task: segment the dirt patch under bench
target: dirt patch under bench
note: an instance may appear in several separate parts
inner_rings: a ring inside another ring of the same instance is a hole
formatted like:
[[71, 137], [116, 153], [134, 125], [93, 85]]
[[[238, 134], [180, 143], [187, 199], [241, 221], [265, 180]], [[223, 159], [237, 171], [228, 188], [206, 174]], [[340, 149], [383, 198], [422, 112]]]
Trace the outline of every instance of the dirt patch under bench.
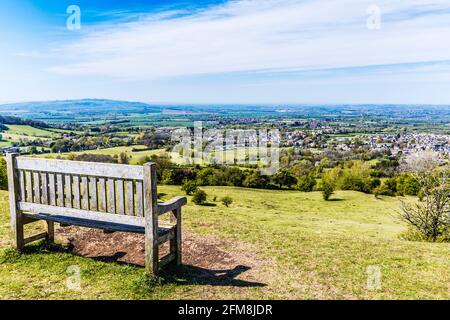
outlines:
[[[242, 287], [264, 286], [265, 284], [260, 282], [259, 271], [266, 263], [260, 259], [244, 244], [211, 236], [200, 235], [185, 229], [183, 233], [182, 249], [183, 255], [183, 264], [182, 273], [194, 283], [214, 285], [228, 285]], [[56, 238], [69, 248], [74, 254], [102, 261], [122, 263], [144, 266], [144, 257], [145, 253], [144, 244], [144, 235], [119, 232], [111, 233], [106, 233], [101, 230], [83, 228], [71, 226], [56, 229]], [[160, 255], [165, 255], [168, 251], [168, 244], [162, 246]]]

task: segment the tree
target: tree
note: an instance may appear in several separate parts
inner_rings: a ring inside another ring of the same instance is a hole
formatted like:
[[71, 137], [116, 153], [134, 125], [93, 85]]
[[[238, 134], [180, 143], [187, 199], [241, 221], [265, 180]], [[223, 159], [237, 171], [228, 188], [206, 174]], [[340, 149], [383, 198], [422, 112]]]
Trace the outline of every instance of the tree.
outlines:
[[291, 186], [297, 183], [297, 180], [290, 171], [286, 169], [283, 169], [279, 171], [272, 177], [273, 182], [277, 185], [278, 185], [281, 190], [284, 185], [288, 188], [291, 188]]
[[325, 201], [328, 201], [330, 198], [333, 193], [334, 195], [334, 188], [332, 184], [326, 181], [325, 180], [322, 184], [322, 194]]
[[227, 207], [228, 207], [233, 203], [233, 199], [231, 197], [227, 196], [223, 197], [221, 201], [222, 201], [222, 204], [226, 206]]
[[207, 196], [206, 192], [200, 189], [197, 189], [194, 194], [192, 200], [195, 204], [199, 205], [203, 205], [206, 201], [207, 200]]
[[185, 192], [187, 195], [191, 195], [198, 191], [198, 187], [195, 181], [189, 180], [185, 179], [187, 180], [184, 180], [182, 185], [181, 190]]
[[130, 159], [126, 153], [125, 152], [121, 152], [123, 153], [120, 153], [119, 158], [119, 163], [124, 164], [129, 164], [129, 159]]
[[243, 183], [244, 186], [250, 188], [266, 188], [269, 184], [268, 180], [266, 176], [262, 176], [259, 171], [254, 171], [246, 177]]
[[302, 176], [298, 179], [298, 182], [296, 186], [296, 189], [303, 192], [309, 192], [313, 191], [317, 183], [315, 177], [310, 174]]
[[431, 241], [435, 241], [442, 236], [448, 235], [450, 228], [450, 167], [438, 168], [437, 154], [430, 152], [422, 152], [405, 158], [401, 168], [405, 171], [409, 171], [421, 188], [420, 193], [424, 200], [413, 203], [409, 203], [402, 201], [400, 218], [406, 222], [426, 239]]

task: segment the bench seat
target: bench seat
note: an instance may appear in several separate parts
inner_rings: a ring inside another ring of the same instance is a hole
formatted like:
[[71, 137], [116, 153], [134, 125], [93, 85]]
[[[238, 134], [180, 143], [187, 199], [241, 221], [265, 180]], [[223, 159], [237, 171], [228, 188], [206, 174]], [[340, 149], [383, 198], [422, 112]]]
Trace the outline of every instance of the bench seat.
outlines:
[[[40, 213], [36, 214], [32, 213], [23, 213], [24, 217], [34, 220], [43, 220], [68, 225], [72, 225], [84, 227], [100, 229], [108, 231], [128, 232], [145, 234], [145, 221], [143, 218], [122, 216], [106, 215], [97, 214], [90, 217], [87, 216], [83, 217], [76, 216], [69, 214], [54, 214]], [[170, 226], [159, 226], [158, 231], [158, 236], [162, 237], [169, 233], [173, 228]]]

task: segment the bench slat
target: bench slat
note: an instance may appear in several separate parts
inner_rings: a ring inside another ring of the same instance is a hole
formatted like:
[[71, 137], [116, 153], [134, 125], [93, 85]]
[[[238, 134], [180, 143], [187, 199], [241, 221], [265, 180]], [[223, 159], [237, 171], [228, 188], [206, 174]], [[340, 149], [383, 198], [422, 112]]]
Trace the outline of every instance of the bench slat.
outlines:
[[48, 204], [48, 186], [47, 173], [43, 172], [42, 174], [41, 172], [41, 200], [42, 204]]
[[127, 215], [129, 215], [133, 216], [134, 214], [134, 198], [133, 181], [129, 180], [128, 179], [125, 183], [126, 191], [126, 196], [127, 206], [126, 211]]
[[26, 193], [27, 193], [26, 197], [28, 202], [33, 202], [33, 195], [32, 178], [31, 171], [27, 171], [25, 172], [26, 182]]
[[55, 180], [55, 176], [53, 173], [49, 173], [48, 175], [49, 185], [49, 199], [50, 205], [56, 206], [56, 197]]
[[57, 205], [61, 207], [64, 207], [64, 190], [63, 175], [61, 174], [57, 174], [57, 195], [58, 193], [57, 200]]
[[85, 176], [83, 176], [82, 178], [81, 176], [82, 194], [82, 209], [87, 210], [89, 210], [89, 195], [88, 178]]
[[65, 175], [65, 182], [66, 194], [65, 192], [66, 200], [66, 207], [71, 208], [72, 208], [72, 177], [69, 175]]
[[73, 207], [79, 209], [81, 208], [80, 189], [80, 181], [79, 176], [73, 176], [73, 197], [74, 195], [73, 203]]
[[25, 201], [26, 199], [25, 179], [24, 171], [23, 170], [19, 170], [19, 177], [20, 195], [20, 199], [21, 201]]
[[[19, 210], [36, 214], [50, 215], [65, 216], [71, 218], [78, 218], [92, 220], [97, 220], [106, 222], [126, 224], [130, 225], [139, 226], [144, 226], [144, 218], [138, 217], [129, 216], [121, 215], [115, 215], [111, 214], [85, 210], [72, 208], [57, 207], [53, 206], [31, 203], [23, 202], [19, 202], [18, 205]], [[32, 217], [36, 217], [38, 216], [29, 215]]]
[[115, 190], [115, 183], [114, 179], [110, 178], [109, 178], [107, 182], [108, 193], [107, 206], [107, 211], [110, 213], [114, 214], [116, 213], [116, 209]]
[[136, 184], [136, 192], [135, 196], [136, 208], [136, 215], [140, 217], [143, 217], [144, 215], [143, 204], [143, 183], [139, 181], [137, 181]]
[[40, 158], [22, 157], [16, 157], [16, 169], [23, 170], [32, 170], [75, 175], [82, 175], [102, 177], [106, 177], [136, 180], [143, 180], [143, 168], [140, 166], [135, 166], [129, 165], [98, 163], [63, 160], [44, 159]]
[[40, 183], [40, 181], [39, 172], [35, 172], [33, 173], [34, 195], [34, 202], [36, 203], [40, 203], [41, 201]]
[[99, 211], [104, 212], [108, 211], [107, 210], [107, 206], [106, 201], [107, 198], [106, 195], [106, 191], [105, 178], [99, 178], [98, 190], [99, 196]]
[[94, 211], [98, 211], [98, 206], [97, 179], [96, 177], [91, 177], [89, 178], [90, 182], [90, 187], [91, 201], [91, 205], [90, 209]]
[[124, 184], [123, 180], [117, 180], [116, 183], [116, 187], [117, 187], [116, 191], [117, 199], [117, 214], [121, 214], [121, 215], [125, 214], [124, 188]]

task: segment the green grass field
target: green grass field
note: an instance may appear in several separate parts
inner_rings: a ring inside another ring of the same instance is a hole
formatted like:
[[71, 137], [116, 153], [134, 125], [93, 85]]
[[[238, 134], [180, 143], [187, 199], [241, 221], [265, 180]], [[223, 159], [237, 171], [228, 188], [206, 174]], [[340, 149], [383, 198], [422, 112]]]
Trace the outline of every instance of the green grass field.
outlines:
[[75, 155], [86, 154], [97, 154], [114, 156], [118, 156], [122, 153], [126, 153], [130, 158], [130, 164], [136, 164], [140, 161], [147, 156], [156, 155], [160, 155], [166, 152], [163, 150], [157, 150], [133, 151], [133, 149], [145, 149], [146, 147], [142, 145], [136, 145], [134, 146], [129, 146], [110, 148], [105, 149], [91, 150], [80, 152], [75, 152], [56, 154], [55, 153], [51, 154], [44, 154], [39, 157], [54, 158], [59, 155], [64, 158], [71, 154]]
[[8, 130], [0, 133], [2, 137], [2, 141], [0, 143], [0, 147], [11, 145], [13, 142], [17, 142], [21, 140], [27, 140], [31, 141], [39, 139], [44, 140], [48, 140], [61, 137], [62, 136], [58, 133], [29, 126], [25, 125], [6, 125], [8, 128]]
[[[373, 196], [354, 192], [337, 192], [333, 201], [325, 202], [319, 193], [258, 190], [223, 187], [204, 187], [209, 197], [210, 206], [195, 206], [190, 201], [184, 212], [184, 228], [206, 238], [213, 237], [229, 242], [228, 250], [232, 252], [244, 247], [247, 255], [239, 260], [239, 264], [248, 265], [248, 254], [253, 258], [254, 263], [248, 272], [252, 281], [265, 284], [257, 287], [228, 284], [221, 285], [190, 281], [189, 277], [179, 278], [165, 274], [159, 284], [147, 285], [143, 276], [143, 269], [134, 266], [103, 262], [46, 249], [43, 245], [28, 245], [27, 253], [20, 255], [9, 249], [7, 192], [0, 191], [0, 298], [5, 299], [169, 299], [209, 299], [213, 298], [256, 299], [450, 299], [450, 247], [448, 243], [428, 243], [404, 241], [398, 237], [406, 227], [394, 217], [400, 201], [394, 198], [384, 198], [377, 200]], [[81, 270], [81, 290], [69, 290], [66, 285], [67, 276], [66, 269], [72, 265], [77, 265]], [[371, 265], [381, 270], [381, 288], [374, 290], [367, 289], [368, 269]], [[164, 194], [164, 200], [181, 193], [179, 187], [161, 186], [158, 191]], [[218, 201], [226, 195], [232, 197], [234, 202], [228, 209]]]

